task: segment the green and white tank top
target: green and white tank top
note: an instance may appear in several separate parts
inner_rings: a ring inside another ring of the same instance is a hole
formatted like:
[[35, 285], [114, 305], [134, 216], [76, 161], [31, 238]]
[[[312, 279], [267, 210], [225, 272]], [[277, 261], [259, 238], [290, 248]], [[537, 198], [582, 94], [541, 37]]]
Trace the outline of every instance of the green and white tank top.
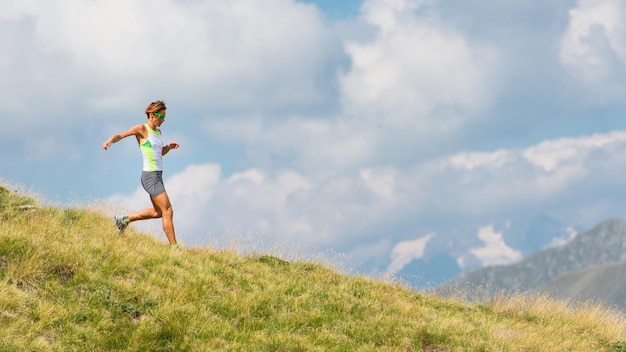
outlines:
[[160, 131], [151, 129], [148, 124], [144, 124], [148, 131], [148, 137], [144, 143], [140, 144], [140, 148], [142, 153], [143, 161], [143, 171], [162, 171], [162, 156], [163, 144], [162, 137]]

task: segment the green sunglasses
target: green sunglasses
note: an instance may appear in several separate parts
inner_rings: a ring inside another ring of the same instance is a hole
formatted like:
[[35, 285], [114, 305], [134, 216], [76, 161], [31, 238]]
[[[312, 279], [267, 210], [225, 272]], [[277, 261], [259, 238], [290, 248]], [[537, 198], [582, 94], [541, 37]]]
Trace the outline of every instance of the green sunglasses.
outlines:
[[153, 112], [153, 114], [159, 118], [159, 119], [164, 120], [166, 116], [164, 114], [156, 113], [158, 112]]

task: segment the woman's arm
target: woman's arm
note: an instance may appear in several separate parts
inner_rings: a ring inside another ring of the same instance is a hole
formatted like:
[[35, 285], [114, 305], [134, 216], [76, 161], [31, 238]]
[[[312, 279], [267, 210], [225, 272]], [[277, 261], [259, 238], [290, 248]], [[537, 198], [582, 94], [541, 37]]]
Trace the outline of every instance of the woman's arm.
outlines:
[[169, 151], [173, 149], [177, 149], [179, 146], [180, 145], [176, 142], [171, 142], [167, 144], [169, 145], [164, 146], [162, 150], [162, 155], [166, 155]]
[[145, 128], [144, 125], [140, 124], [130, 128], [130, 129], [124, 132], [114, 135], [107, 140], [103, 143], [102, 144], [102, 149], [107, 150], [112, 144], [132, 135], [142, 137]]

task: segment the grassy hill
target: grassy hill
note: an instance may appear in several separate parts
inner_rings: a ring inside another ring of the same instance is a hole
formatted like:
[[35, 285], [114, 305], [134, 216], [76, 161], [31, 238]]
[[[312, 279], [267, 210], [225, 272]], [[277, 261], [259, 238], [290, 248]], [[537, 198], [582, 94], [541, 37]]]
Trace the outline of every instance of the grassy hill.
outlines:
[[412, 291], [400, 285], [356, 276], [348, 276], [316, 262], [288, 262], [269, 255], [241, 255], [229, 250], [196, 249], [170, 253], [166, 245], [150, 236], [129, 229], [124, 237], [117, 236], [111, 220], [94, 210], [66, 209], [37, 205], [34, 199], [3, 187], [0, 191], [0, 351], [298, 351], [626, 351], [625, 319], [620, 315], [596, 305], [570, 306], [566, 301], [552, 301], [543, 296], [523, 296], [501, 297], [479, 304], [467, 304], [453, 299]]

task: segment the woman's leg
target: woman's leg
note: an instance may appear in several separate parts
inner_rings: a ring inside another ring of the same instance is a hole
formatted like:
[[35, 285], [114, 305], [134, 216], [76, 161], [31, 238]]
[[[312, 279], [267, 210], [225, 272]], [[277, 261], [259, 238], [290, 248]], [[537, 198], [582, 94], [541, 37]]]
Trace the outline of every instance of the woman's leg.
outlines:
[[153, 208], [147, 208], [128, 216], [130, 222], [149, 219], [162, 218], [162, 223], [163, 229], [170, 244], [177, 244], [173, 222], [173, 211], [171, 203], [166, 192], [163, 192], [154, 198], [150, 197], [150, 199], [153, 205]]
[[154, 211], [160, 215], [157, 217], [162, 217], [162, 223], [163, 229], [170, 244], [177, 244], [173, 222], [173, 210], [168, 196], [166, 192], [163, 192], [156, 197], [151, 199], [154, 206]]
[[128, 215], [128, 217], [131, 222], [141, 220], [160, 218], [161, 218], [162, 214], [152, 198], [151, 196], [150, 199], [153, 205], [153, 208], [147, 208], [140, 211], [136, 213]]

